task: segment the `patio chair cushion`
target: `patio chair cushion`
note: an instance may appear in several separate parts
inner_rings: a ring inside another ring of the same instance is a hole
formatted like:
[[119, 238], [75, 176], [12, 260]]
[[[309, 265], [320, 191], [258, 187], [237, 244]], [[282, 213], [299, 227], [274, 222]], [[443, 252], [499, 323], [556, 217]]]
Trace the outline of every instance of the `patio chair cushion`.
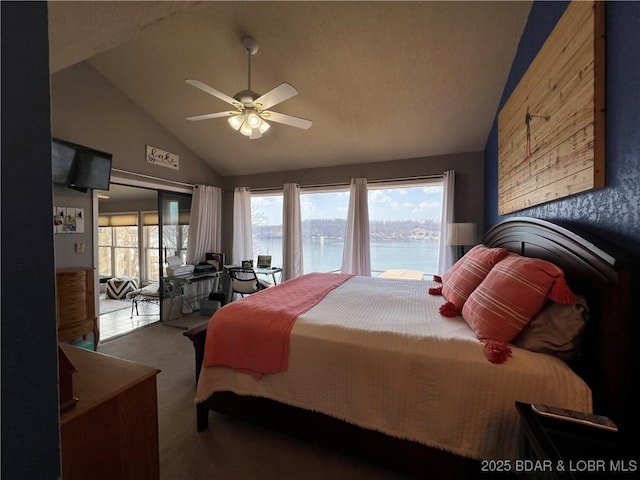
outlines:
[[119, 278], [115, 277], [107, 280], [106, 291], [106, 297], [113, 299], [122, 299], [126, 298], [127, 294], [137, 289], [138, 285], [137, 279], [129, 277], [125, 277]]

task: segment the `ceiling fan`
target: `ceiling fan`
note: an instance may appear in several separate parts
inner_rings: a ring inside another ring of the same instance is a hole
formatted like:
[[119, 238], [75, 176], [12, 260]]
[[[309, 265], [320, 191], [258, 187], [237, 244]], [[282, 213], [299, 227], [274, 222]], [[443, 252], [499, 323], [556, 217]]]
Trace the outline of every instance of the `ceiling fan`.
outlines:
[[252, 37], [246, 37], [241, 41], [248, 55], [248, 88], [235, 94], [231, 97], [198, 80], [188, 79], [184, 80], [189, 84], [232, 105], [236, 110], [192, 116], [185, 118], [190, 121], [197, 121], [223, 117], [227, 117], [230, 124], [235, 130], [252, 139], [260, 138], [270, 127], [267, 120], [307, 130], [313, 123], [309, 120], [271, 111], [270, 108], [296, 95], [298, 91], [291, 85], [287, 83], [282, 83], [265, 94], [261, 95], [251, 90], [251, 57], [257, 53], [259, 47]]

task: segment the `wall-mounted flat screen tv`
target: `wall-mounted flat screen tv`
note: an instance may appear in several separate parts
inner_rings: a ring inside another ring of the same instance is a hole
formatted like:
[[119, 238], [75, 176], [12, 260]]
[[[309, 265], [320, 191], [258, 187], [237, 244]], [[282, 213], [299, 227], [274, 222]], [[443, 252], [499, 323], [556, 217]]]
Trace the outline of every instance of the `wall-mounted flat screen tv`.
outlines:
[[96, 150], [91, 148], [54, 138], [52, 142], [52, 171], [54, 183], [64, 185], [82, 191], [90, 189], [109, 190], [112, 161], [112, 154]]
[[108, 190], [110, 181], [112, 159], [112, 155], [99, 151], [88, 149], [79, 149], [76, 153], [76, 164], [72, 181], [72, 185], [82, 188], [87, 188], [103, 190]]
[[74, 166], [74, 162], [76, 153], [76, 149], [74, 145], [59, 140], [53, 139], [52, 144], [52, 175], [54, 183], [67, 186], [71, 180], [71, 176]]

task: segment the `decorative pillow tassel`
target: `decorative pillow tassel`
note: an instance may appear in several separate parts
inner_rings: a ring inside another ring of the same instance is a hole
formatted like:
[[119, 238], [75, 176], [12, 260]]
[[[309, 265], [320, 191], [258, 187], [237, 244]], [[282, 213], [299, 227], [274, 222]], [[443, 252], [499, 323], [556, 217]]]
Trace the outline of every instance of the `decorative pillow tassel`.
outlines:
[[455, 317], [460, 315], [461, 313], [452, 302], [446, 302], [446, 303], [442, 305], [439, 309], [439, 313], [444, 316], [447, 317]]
[[486, 356], [491, 363], [500, 364], [504, 363], [508, 358], [512, 356], [512, 352], [510, 348], [504, 343], [492, 340], [484, 339], [480, 341], [483, 343]]
[[433, 281], [440, 283], [442, 283], [442, 279], [441, 276], [437, 275], [434, 275], [433, 277]]
[[560, 277], [555, 280], [549, 295], [549, 299], [556, 303], [565, 304], [572, 304], [576, 302], [575, 297], [573, 293], [568, 286], [565, 281], [563, 277]]
[[431, 286], [428, 290], [428, 293], [431, 295], [442, 295], [442, 287], [436, 287], [438, 288], [432, 287]]

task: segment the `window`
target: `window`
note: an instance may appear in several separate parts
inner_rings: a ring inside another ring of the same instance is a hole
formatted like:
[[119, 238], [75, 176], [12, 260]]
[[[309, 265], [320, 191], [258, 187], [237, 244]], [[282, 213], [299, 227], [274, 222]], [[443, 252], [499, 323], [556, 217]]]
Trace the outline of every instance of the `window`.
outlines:
[[437, 272], [440, 237], [443, 186], [441, 181], [420, 184], [368, 185], [368, 196], [371, 260], [372, 276], [388, 269], [409, 269], [422, 271], [431, 274]]
[[[135, 213], [105, 214], [99, 216], [99, 276], [135, 277], [142, 282], [157, 282], [160, 278], [160, 257], [158, 215], [156, 211]], [[188, 222], [189, 212], [180, 212], [178, 219], [179, 224], [173, 225], [164, 225], [163, 230], [163, 238], [166, 247], [165, 251], [168, 256], [180, 256], [185, 262], [188, 237]], [[142, 229], [138, 225], [139, 217], [142, 222]]]
[[[428, 274], [437, 272], [443, 188], [442, 180], [433, 181], [368, 184], [368, 196], [372, 276], [389, 269], [410, 269], [423, 271]], [[323, 271], [339, 271], [341, 267], [349, 199], [349, 185], [327, 190], [303, 190], [300, 196], [303, 242], [304, 272]], [[269, 254], [273, 256], [272, 265], [282, 265], [282, 193], [272, 194], [252, 193], [251, 205], [254, 258], [259, 254]]]
[[254, 260], [259, 255], [272, 255], [272, 266], [282, 266], [282, 227], [283, 193], [275, 194], [252, 194], [251, 199], [251, 210], [252, 232], [253, 254]]
[[349, 199], [349, 188], [342, 187], [338, 190], [327, 191], [305, 192], [300, 194], [303, 244], [304, 272], [321, 272], [340, 271], [342, 262], [344, 239]]
[[162, 233], [165, 252], [166, 252], [165, 258], [173, 256], [177, 256], [181, 258], [183, 262], [186, 262], [186, 256], [188, 237], [188, 232], [189, 226], [188, 225], [163, 225]]
[[[338, 271], [341, 266], [343, 245], [349, 194], [347, 188], [343, 187], [339, 190], [331, 191], [309, 191], [300, 194], [303, 242], [304, 272], [323, 271]], [[254, 259], [260, 254], [272, 255], [272, 265], [278, 266], [282, 265], [282, 221], [283, 193], [258, 194], [254, 193], [251, 200], [252, 232]]]
[[104, 227], [100, 226], [98, 234], [98, 251], [99, 275], [102, 277], [110, 277], [114, 276], [113, 272], [114, 270], [112, 262], [113, 232], [112, 227]]
[[138, 218], [137, 213], [100, 216], [99, 229], [99, 272], [101, 276], [133, 277], [139, 279], [139, 254], [138, 247], [139, 243]]
[[[186, 262], [189, 229], [191, 202], [191, 195], [180, 193], [162, 191], [159, 197], [162, 210], [160, 235], [161, 241], [160, 245], [164, 261], [169, 258], [175, 256], [180, 258], [183, 263]], [[201, 262], [204, 258], [196, 260]]]
[[158, 225], [158, 213], [154, 211], [152, 212], [142, 212], [142, 243], [143, 253], [141, 258], [142, 262], [142, 268], [144, 280], [151, 282], [158, 282], [160, 279], [160, 255]]

